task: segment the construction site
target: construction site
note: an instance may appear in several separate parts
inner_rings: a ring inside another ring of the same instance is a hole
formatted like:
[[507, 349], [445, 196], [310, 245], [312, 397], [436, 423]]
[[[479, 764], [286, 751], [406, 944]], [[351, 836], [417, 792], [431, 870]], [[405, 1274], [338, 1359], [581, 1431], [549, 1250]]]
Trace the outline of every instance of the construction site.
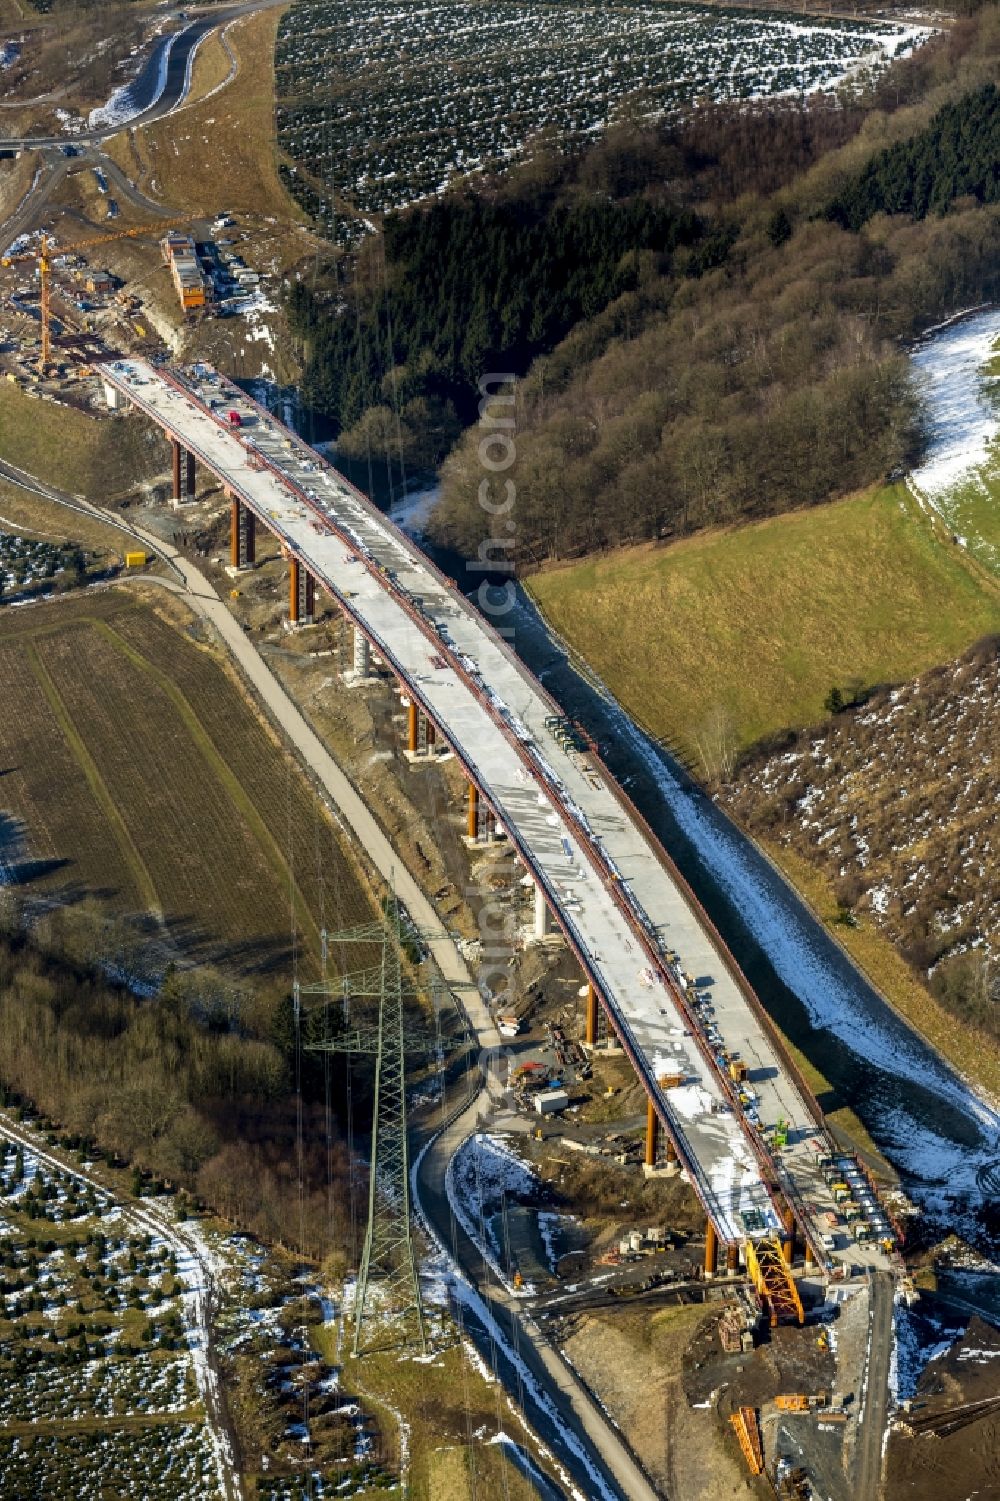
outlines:
[[[742, 1468], [787, 1495], [804, 1495], [788, 1427], [805, 1424], [838, 1459], [843, 1479], [826, 1493], [850, 1496], [852, 1466], [869, 1450], [879, 1409], [864, 1419], [858, 1399], [876, 1354], [868, 1333], [876, 1304], [887, 1297], [890, 1339], [894, 1288], [905, 1285], [898, 1198], [887, 1197], [870, 1164], [829, 1137], [800, 1080], [772, 1103], [761, 1048], [781, 1048], [771, 1032], [747, 1029], [746, 992], [724, 985], [719, 947], [693, 952], [675, 907], [657, 961], [684, 1022], [664, 1028], [666, 1043], [642, 1044], [642, 1017], [610, 1005], [607, 971], [595, 975], [581, 942], [579, 873], [572, 903], [565, 903], [566, 875], [546, 879], [546, 859], [496, 779], [471, 778], [467, 738], [456, 746], [448, 723], [427, 697], [427, 682], [441, 683], [456, 652], [469, 664], [474, 644], [455, 609], [421, 655], [432, 669], [406, 667], [398, 639], [357, 623], [367, 577], [372, 579], [371, 610], [384, 592], [403, 590], [403, 564], [421, 569], [309, 448], [207, 366], [165, 374], [143, 361], [111, 360], [98, 370], [104, 403], [117, 414], [139, 407], [167, 430], [171, 506], [159, 511], [161, 534], [195, 536], [238, 616], [276, 626], [294, 678], [340, 665], [342, 703], [361, 700], [389, 738], [411, 798], [427, 783], [453, 812], [456, 852], [445, 859], [461, 888], [461, 860], [508, 916], [517, 982], [479, 988], [492, 1002], [491, 1025], [510, 1053], [501, 1128], [513, 1132], [560, 1215], [581, 1223], [563, 1260], [550, 1254], [533, 1217], [513, 1216], [503, 1271], [513, 1291], [567, 1348], [606, 1310], [649, 1319], [670, 1308], [699, 1308], [698, 1338], [708, 1339], [695, 1368], [713, 1383], [706, 1394], [689, 1372], [695, 1410], [709, 1396]], [[562, 754], [593, 793], [602, 778], [595, 752], [545, 703], [535, 732], [551, 736], [550, 766]], [[737, 1190], [721, 1195], [716, 1124], [756, 1142], [756, 1154], [739, 1152]], [[329, 587], [332, 563], [314, 551], [330, 525], [325, 494], [337, 505], [345, 582]], [[552, 855], [581, 871], [572, 843], [581, 834], [570, 826]], [[641, 1203], [644, 1223], [623, 1222], [612, 1206], [624, 1198]], [[420, 587], [423, 619], [437, 607], [426, 571]], [[259, 483], [271, 487], [267, 501], [252, 494]], [[700, 1112], [713, 1131], [698, 1135]], [[607, 965], [610, 928], [600, 946]], [[851, 1324], [851, 1338], [830, 1339]]]
[[[46, 235], [23, 242], [3, 258], [10, 336], [0, 357], [15, 385], [84, 410], [110, 434], [139, 424], [160, 454], [137, 511], [155, 549], [178, 544], [202, 565], [244, 629], [267, 638], [291, 693], [330, 700], [316, 725], [350, 763], [371, 805], [403, 807], [396, 834], [448, 924], [457, 923], [489, 1015], [483, 1044], [506, 1050], [496, 1131], [514, 1143], [537, 1187], [502, 1204], [500, 1281], [577, 1370], [584, 1384], [629, 1432], [648, 1473], [683, 1498], [662, 1446], [715, 1447], [712, 1500], [753, 1486], [784, 1497], [871, 1495], [890, 1411], [889, 1372], [895, 1300], [916, 1297], [905, 1267], [907, 1207], [886, 1164], [831, 1133], [801, 1071], [691, 892], [603, 769], [597, 745], [507, 655], [428, 562], [304, 442], [211, 366], [168, 367], [166, 346], [145, 325], [142, 299], [100, 262], [103, 246], [144, 238], [185, 318], [225, 311], [227, 296], [255, 296], [254, 274], [236, 265], [213, 281], [214, 248], [179, 224], [165, 234], [133, 229], [57, 245]], [[624, 1372], [634, 1352], [664, 1329], [684, 1329], [679, 1354], [663, 1355], [663, 1404], [652, 1418]], [[503, 912], [500, 971], [476, 934], [485, 907]], [[664, 1426], [662, 1413], [678, 1401], [687, 1415]]]
[[[222, 214], [210, 228], [215, 238], [192, 234], [182, 221], [166, 221], [155, 227], [131, 228], [64, 239], [43, 231], [22, 234], [0, 255], [0, 290], [4, 338], [0, 356], [0, 370], [10, 380], [72, 402], [74, 384], [114, 346], [163, 357], [176, 337], [159, 311], [169, 285], [182, 329], [204, 320], [244, 317], [263, 305], [261, 277], [235, 248], [232, 219]], [[161, 288], [153, 299], [148, 286], [158, 275], [126, 276], [110, 271], [101, 257], [105, 247], [117, 249], [130, 243], [145, 253], [144, 264], [160, 265]]]
[[[530, 1320], [624, 1433], [659, 1492], [693, 1501], [745, 1493], [843, 1501], [878, 1494], [892, 1403], [890, 1369], [896, 1309], [918, 1299], [906, 1265], [908, 1206], [886, 1162], [829, 1127], [799, 1064], [676, 867], [603, 766], [598, 745], [552, 700], [429, 560], [310, 447], [211, 364], [171, 365], [137, 281], [113, 274], [101, 260], [106, 247], [137, 242], [186, 325], [244, 310], [259, 296], [259, 278], [232, 248], [232, 224], [221, 215], [209, 240], [182, 222], [70, 239], [26, 235], [0, 261], [6, 331], [0, 370], [22, 392], [81, 409], [114, 440], [141, 427], [150, 459], [128, 502], [145, 540], [128, 554], [137, 568], [184, 556], [197, 560], [243, 631], [264, 643], [291, 697], [315, 704], [314, 725], [388, 824], [475, 978], [447, 978], [499, 1080], [489, 1128], [522, 1165], [495, 1204], [468, 1210], [468, 1255], [481, 1258], [517, 1332]], [[373, 1197], [355, 1338], [360, 1342], [368, 1278], [395, 1291], [406, 1338], [425, 1344], [417, 1237], [411, 1237], [403, 1032], [372, 1160], [372, 1181], [395, 1183], [395, 1211]], [[943, 1411], [916, 1412], [904, 1441], [954, 1433], [994, 1410], [953, 1392]], [[429, 1134], [448, 1088], [418, 1074], [414, 1131]], [[698, 1484], [678, 1480], [678, 1455], [707, 1456]], [[381, 1033], [329, 1045], [383, 1054], [386, 1038]], [[634, 1366], [651, 1349], [652, 1406]], [[483, 940], [487, 911], [500, 916], [500, 947]]]

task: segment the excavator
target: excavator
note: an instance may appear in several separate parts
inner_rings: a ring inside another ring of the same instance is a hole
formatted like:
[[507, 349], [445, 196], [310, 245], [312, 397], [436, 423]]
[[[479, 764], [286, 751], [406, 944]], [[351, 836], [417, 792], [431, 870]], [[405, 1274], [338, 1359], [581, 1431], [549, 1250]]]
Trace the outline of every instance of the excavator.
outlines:
[[43, 375], [51, 362], [51, 330], [50, 287], [52, 264], [56, 257], [122, 239], [133, 238], [179, 226], [187, 221], [181, 220], [165, 220], [154, 226], [141, 226], [102, 235], [65, 245], [57, 245], [49, 232], [43, 232], [39, 249], [0, 258], [0, 266], [6, 268], [16, 264], [36, 261], [39, 267], [41, 335], [40, 370]]

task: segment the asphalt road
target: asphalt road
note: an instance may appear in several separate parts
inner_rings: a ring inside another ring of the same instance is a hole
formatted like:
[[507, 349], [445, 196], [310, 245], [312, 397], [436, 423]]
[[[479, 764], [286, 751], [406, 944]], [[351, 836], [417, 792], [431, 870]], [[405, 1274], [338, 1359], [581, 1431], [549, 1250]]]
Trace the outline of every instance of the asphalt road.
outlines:
[[854, 1494], [865, 1501], [878, 1501], [882, 1488], [883, 1439], [888, 1420], [890, 1362], [893, 1344], [894, 1285], [891, 1273], [876, 1272], [871, 1281], [869, 1313], [869, 1334], [865, 1381], [864, 1414], [859, 1430], [855, 1453]]
[[[208, 33], [241, 17], [285, 2], [285, 0], [245, 0], [242, 4], [211, 12], [186, 23], [176, 32], [170, 49], [166, 81], [163, 91], [148, 107], [127, 122], [129, 126], [145, 125], [172, 112], [184, 102], [189, 84], [189, 64], [197, 47]], [[1, 138], [0, 143], [3, 147], [28, 148], [75, 146], [103, 141], [124, 129], [123, 124], [112, 124], [70, 135], [66, 134]], [[152, 94], [151, 81], [159, 66], [159, 55], [168, 39], [164, 38], [156, 47], [133, 82], [133, 87], [141, 92], [145, 86]]]
[[460, 1309], [464, 1328], [501, 1382], [522, 1408], [528, 1421], [589, 1498], [620, 1496], [625, 1501], [656, 1501], [659, 1495], [621, 1438], [523, 1306], [523, 1301], [505, 1290], [475, 1244], [453, 1217], [444, 1182], [448, 1164], [468, 1136], [482, 1125], [490, 1107], [478, 1098], [421, 1154], [415, 1172], [419, 1206], [442, 1246], [480, 1297], [486, 1315], [467, 1303]]

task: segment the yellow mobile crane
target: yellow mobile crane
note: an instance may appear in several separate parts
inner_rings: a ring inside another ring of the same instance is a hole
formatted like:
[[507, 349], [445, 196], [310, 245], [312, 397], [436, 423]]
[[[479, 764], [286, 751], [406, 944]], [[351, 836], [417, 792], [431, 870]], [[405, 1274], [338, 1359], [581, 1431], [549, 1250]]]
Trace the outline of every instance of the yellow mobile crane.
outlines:
[[40, 367], [43, 374], [51, 361], [50, 302], [50, 281], [52, 264], [55, 257], [114, 241], [177, 227], [187, 220], [164, 220], [155, 226], [143, 226], [101, 235], [66, 245], [57, 245], [48, 232], [43, 232], [39, 249], [0, 258], [0, 264], [5, 268], [24, 262], [37, 261], [39, 267], [40, 289], [41, 344]]

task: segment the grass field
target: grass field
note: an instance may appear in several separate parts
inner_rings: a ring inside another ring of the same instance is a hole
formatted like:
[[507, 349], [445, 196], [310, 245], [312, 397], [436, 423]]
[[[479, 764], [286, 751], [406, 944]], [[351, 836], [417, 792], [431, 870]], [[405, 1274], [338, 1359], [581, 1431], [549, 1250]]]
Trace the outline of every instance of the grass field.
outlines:
[[40, 154], [34, 151], [24, 151], [17, 159], [0, 161], [0, 220], [4, 219], [18, 207], [31, 185], [40, 161]]
[[145, 420], [131, 414], [118, 418], [99, 418], [63, 404], [30, 397], [10, 383], [0, 381], [0, 450], [4, 459], [52, 485], [103, 503], [132, 493], [140, 483], [163, 473], [169, 465], [169, 448], [161, 434]]
[[38, 538], [55, 542], [74, 542], [93, 553], [117, 562], [123, 561], [125, 549], [131, 544], [127, 534], [95, 517], [55, 505], [51, 502], [0, 479], [0, 530], [31, 538]]
[[0, 671], [7, 686], [7, 712], [0, 719], [0, 859], [33, 888], [95, 899], [118, 912], [153, 912], [185, 953], [252, 970], [287, 961], [293, 923], [307, 955], [317, 950], [319, 921], [345, 925], [366, 919], [370, 911], [356, 868], [295, 764], [273, 738], [228, 672], [187, 634], [122, 593], [114, 593], [0, 614]]
[[[519, 1471], [503, 1446], [489, 1442], [500, 1429], [529, 1451], [533, 1462], [540, 1467], [537, 1448], [528, 1438], [498, 1385], [487, 1382], [461, 1345], [454, 1345], [439, 1352], [432, 1361], [418, 1363], [395, 1352], [368, 1354], [362, 1362], [349, 1362], [340, 1369], [345, 1392], [356, 1391], [366, 1409], [377, 1413], [383, 1433], [391, 1448], [398, 1443], [400, 1415], [409, 1428], [410, 1485], [407, 1494], [414, 1501], [470, 1501], [489, 1496], [511, 1501], [530, 1501], [538, 1495], [534, 1487]], [[321, 1347], [332, 1331], [314, 1330], [314, 1338]], [[332, 1360], [329, 1344], [324, 1352]]]
[[963, 538], [969, 552], [981, 566], [1000, 580], [1000, 454], [996, 454], [982, 468], [972, 472], [945, 494], [935, 496], [933, 506], [951, 530]]
[[700, 774], [715, 774], [707, 744], [717, 739], [720, 723], [737, 751], [784, 727], [806, 725], [822, 718], [828, 690], [909, 679], [931, 665], [949, 660], [978, 638], [1000, 628], [1000, 592], [941, 537], [899, 485], [734, 530], [708, 532], [667, 548], [642, 547], [537, 574], [527, 584], [550, 622], [595, 669], [634, 717], [671, 747]]

